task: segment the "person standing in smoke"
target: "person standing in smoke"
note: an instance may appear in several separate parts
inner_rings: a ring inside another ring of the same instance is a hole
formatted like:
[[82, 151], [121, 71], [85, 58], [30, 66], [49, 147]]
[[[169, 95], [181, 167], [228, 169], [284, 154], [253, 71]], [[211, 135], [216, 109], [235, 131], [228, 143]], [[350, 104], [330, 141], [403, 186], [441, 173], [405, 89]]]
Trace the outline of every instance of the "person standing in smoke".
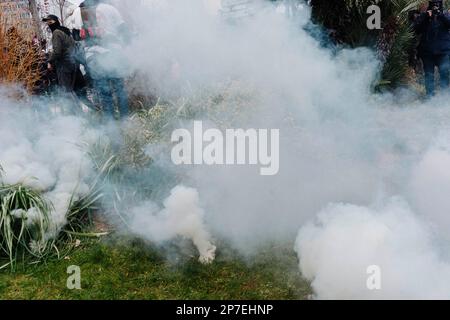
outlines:
[[76, 81], [77, 74], [79, 67], [74, 56], [75, 46], [75, 42], [69, 29], [61, 25], [57, 16], [53, 15], [49, 15], [42, 20], [42, 21], [46, 23], [52, 32], [52, 42], [53, 50], [48, 61], [48, 69], [56, 71], [58, 86], [67, 93], [73, 94]]
[[418, 51], [418, 55], [421, 59], [424, 67], [426, 92], [427, 96], [431, 96], [435, 94], [435, 67], [438, 68], [440, 76], [440, 86], [441, 92], [449, 88], [450, 78], [450, 62], [449, 58], [450, 52], [450, 14], [444, 9], [442, 0], [430, 1], [426, 12], [421, 13], [415, 20], [413, 24], [414, 30], [421, 36]]
[[127, 39], [125, 22], [117, 9], [101, 0], [85, 0], [80, 6], [83, 23], [83, 27], [80, 31], [80, 35], [81, 39], [85, 40], [86, 56], [86, 66], [94, 88], [98, 94], [103, 111], [109, 117], [114, 118], [116, 113], [114, 100], [117, 101], [119, 116], [122, 119], [128, 116], [129, 110], [128, 94], [125, 87], [125, 78], [127, 74], [125, 59], [122, 53]]

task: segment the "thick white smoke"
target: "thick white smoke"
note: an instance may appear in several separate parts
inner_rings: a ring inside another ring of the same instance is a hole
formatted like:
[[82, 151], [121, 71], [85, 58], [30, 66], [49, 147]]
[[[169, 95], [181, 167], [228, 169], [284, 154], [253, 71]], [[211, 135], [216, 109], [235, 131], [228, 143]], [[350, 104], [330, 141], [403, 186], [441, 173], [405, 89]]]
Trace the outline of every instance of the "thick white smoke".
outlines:
[[146, 202], [139, 206], [134, 208], [131, 213], [132, 221], [130, 226], [138, 234], [157, 243], [168, 241], [180, 236], [191, 240], [197, 248], [200, 254], [199, 262], [208, 263], [214, 261], [216, 248], [211, 242], [211, 236], [207, 230], [204, 221], [204, 212], [200, 205], [199, 193], [194, 189], [181, 186], [177, 186], [172, 190], [170, 195], [164, 202], [164, 208], [160, 209], [157, 205], [152, 202]]
[[[169, 98], [180, 96], [189, 99], [201, 92], [214, 91], [215, 84], [237, 80], [241, 85], [225, 93], [230, 96], [253, 92], [249, 106], [256, 106], [250, 111], [244, 109], [238, 123], [230, 124], [245, 128], [281, 129], [280, 174], [274, 177], [260, 177], [254, 167], [204, 167], [186, 168], [193, 185], [199, 190], [212, 229], [219, 235], [228, 239], [243, 250], [250, 250], [267, 238], [284, 238], [288, 235], [293, 238], [300, 224], [322, 207], [323, 203], [342, 200], [361, 202], [370, 200], [377, 186], [378, 171], [362, 149], [371, 132], [363, 128], [375, 128], [373, 112], [367, 105], [371, 82], [376, 74], [378, 63], [373, 53], [366, 49], [344, 50], [335, 56], [321, 47], [302, 27], [309, 22], [309, 12], [305, 5], [300, 11], [298, 20], [290, 21], [270, 4], [250, 17], [231, 24], [219, 15], [211, 15], [201, 1], [185, 1], [172, 0], [164, 2], [164, 6], [155, 6], [153, 1], [138, 1], [136, 7], [128, 7], [125, 11], [134, 17], [137, 35], [128, 49], [132, 68], [156, 80], [159, 94], [168, 92]], [[225, 102], [224, 113], [236, 110], [233, 100]], [[353, 133], [362, 129], [361, 135]], [[217, 96], [224, 93], [216, 90]]]
[[[319, 213], [316, 223], [308, 224], [301, 229], [295, 246], [300, 258], [300, 267], [304, 276], [312, 282], [312, 286], [317, 297], [323, 299], [449, 299], [448, 281], [450, 277], [450, 263], [442, 260], [440, 253], [436, 248], [431, 229], [424, 220], [417, 217], [402, 199], [393, 199], [380, 208], [373, 208], [342, 204], [331, 205]], [[367, 284], [370, 274], [370, 266], [380, 267], [380, 290], [371, 290]]]
[[57, 232], [66, 222], [66, 216], [71, 200], [76, 201], [89, 191], [89, 180], [94, 174], [92, 164], [82, 143], [92, 143], [98, 135], [97, 130], [90, 129], [80, 117], [50, 114], [49, 109], [40, 114], [33, 111], [28, 104], [10, 100], [6, 96], [5, 88], [0, 93], [1, 100], [0, 105], [0, 164], [3, 168], [2, 181], [7, 184], [16, 184], [20, 183], [42, 193], [53, 205], [52, 221], [53, 225], [52, 232]]
[[444, 131], [439, 135], [429, 149], [424, 155], [422, 159], [413, 169], [413, 173], [410, 184], [411, 201], [417, 210], [422, 216], [429, 217], [434, 224], [439, 235], [447, 240], [450, 240], [448, 232], [450, 229], [450, 217], [449, 219], [450, 207], [450, 135], [448, 131]]
[[[66, 223], [66, 218], [70, 204], [91, 192], [91, 184], [97, 174], [88, 153], [89, 149], [101, 136], [111, 133], [111, 128], [100, 126], [94, 129], [81, 117], [64, 115], [52, 112], [48, 101], [36, 102], [35, 107], [40, 106], [40, 110], [32, 108], [27, 104], [8, 99], [6, 89], [3, 88], [0, 97], [5, 97], [1, 100], [0, 111], [0, 164], [2, 169], [1, 182], [7, 184], [22, 184], [42, 193], [43, 197], [52, 205], [51, 220], [52, 225], [47, 237], [54, 238]], [[180, 236], [191, 240], [198, 249], [201, 263], [209, 263], [214, 260], [216, 247], [211, 243], [211, 237], [203, 221], [204, 213], [201, 207], [198, 192], [194, 189], [178, 186], [172, 190], [171, 194], [164, 202], [164, 209], [158, 211], [153, 202], [145, 202], [132, 210], [130, 225], [134, 232], [157, 243], [161, 243]], [[18, 216], [26, 215], [31, 223], [35, 215], [33, 207], [26, 213], [18, 209], [11, 214]], [[57, 103], [62, 105], [67, 102], [62, 100]]]
[[[273, 240], [293, 241], [299, 230], [295, 247], [300, 259], [301, 272], [310, 280], [317, 298], [446, 298], [450, 289], [449, 262], [443, 254], [448, 247], [446, 236], [450, 227], [448, 195], [450, 159], [449, 137], [450, 109], [447, 95], [424, 103], [418, 102], [409, 92], [399, 92], [394, 95], [373, 95], [370, 89], [380, 67], [375, 54], [367, 49], [341, 49], [334, 52], [324, 48], [304, 28], [309, 24], [309, 10], [305, 5], [291, 21], [270, 5], [248, 17], [231, 23], [214, 13], [200, 0], [126, 0], [114, 1], [134, 28], [135, 35], [126, 50], [130, 70], [143, 74], [153, 81], [146, 87], [140, 83], [140, 89], [172, 101], [182, 97], [188, 100], [209, 90], [221, 97], [237, 96], [248, 89], [250, 110], [243, 110], [238, 122], [230, 124], [245, 128], [281, 129], [280, 153], [280, 174], [272, 177], [261, 177], [255, 167], [185, 167], [186, 184], [197, 189], [175, 188], [160, 209], [153, 201], [137, 205], [132, 211], [134, 232], [155, 242], [164, 242], [178, 236], [192, 239], [205, 262], [213, 258], [214, 250], [210, 234], [223, 238], [244, 252], [251, 252], [257, 246]], [[82, 157], [73, 146], [85, 134], [78, 119], [63, 117], [34, 126], [14, 120], [21, 117], [21, 113], [5, 113], [0, 120], [0, 162], [5, 169], [7, 182], [16, 182], [32, 175], [40, 178], [32, 183], [55, 199], [66, 203], [64, 195], [78, 183]], [[371, 265], [379, 265], [382, 273], [382, 291], [371, 291], [366, 288], [367, 268]], [[236, 100], [224, 98], [224, 116], [235, 107]], [[238, 83], [222, 96], [215, 84]]]
[[[298, 229], [324, 208], [328, 208], [321, 224], [302, 228], [296, 244], [302, 272], [311, 280], [318, 298], [388, 298], [447, 297], [449, 274], [446, 259], [439, 257], [448, 245], [436, 234], [436, 229], [448, 230], [446, 191], [449, 183], [445, 168], [449, 166], [446, 151], [434, 147], [438, 135], [446, 130], [450, 112], [446, 96], [424, 103], [416, 102], [413, 94], [402, 92], [391, 95], [373, 95], [370, 90], [380, 68], [374, 53], [365, 49], [330, 51], [324, 48], [303, 29], [309, 21], [309, 10], [304, 5], [293, 22], [270, 6], [248, 18], [229, 24], [218, 16], [208, 14], [200, 1], [182, 1], [172, 0], [157, 8], [143, 0], [133, 13], [137, 20], [139, 36], [129, 49], [133, 67], [158, 79], [160, 84], [171, 95], [185, 95], [208, 88], [209, 84], [236, 78], [256, 92], [253, 103], [258, 106], [240, 126], [262, 128], [281, 128], [280, 174], [275, 177], [261, 177], [251, 168], [188, 168], [190, 177], [202, 197], [209, 222], [214, 233], [227, 239], [240, 249], [248, 251], [267, 240], [293, 238]], [[378, 264], [382, 267], [384, 290], [373, 293], [366, 288], [366, 266]], [[400, 196], [404, 201], [389, 201], [392, 196]], [[332, 203], [350, 203], [346, 205], [332, 205]]]
[[[446, 253], [449, 247], [448, 231], [450, 226], [449, 209], [449, 190], [450, 177], [448, 172], [450, 157], [448, 126], [439, 122], [443, 119], [448, 119], [448, 112], [442, 113], [443, 109], [427, 109], [428, 116], [417, 110], [412, 110], [402, 114], [413, 119], [403, 118], [408, 127], [415, 125], [410, 120], [419, 121], [417, 115], [421, 115], [423, 121], [412, 131], [409, 127], [403, 134], [415, 132], [418, 136], [402, 137], [404, 151], [400, 153], [387, 152], [382, 161], [385, 167], [381, 194], [377, 195], [370, 206], [360, 206], [349, 204], [331, 204], [319, 213], [315, 222], [302, 227], [298, 235], [295, 248], [299, 256], [301, 272], [309, 279], [318, 298], [331, 299], [430, 299], [434, 298], [449, 299], [450, 259]], [[369, 290], [367, 268], [373, 265], [380, 267], [381, 290]], [[401, 193], [403, 199], [397, 198], [389, 201], [386, 197]], [[440, 133], [432, 135], [435, 130]]]

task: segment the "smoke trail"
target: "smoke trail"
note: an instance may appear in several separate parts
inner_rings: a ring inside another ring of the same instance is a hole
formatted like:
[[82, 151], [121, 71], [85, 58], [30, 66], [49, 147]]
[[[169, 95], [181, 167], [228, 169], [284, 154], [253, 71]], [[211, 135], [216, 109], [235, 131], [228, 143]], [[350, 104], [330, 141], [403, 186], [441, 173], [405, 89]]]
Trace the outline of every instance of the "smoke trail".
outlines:
[[164, 207], [161, 211], [153, 202], [147, 202], [138, 207], [134, 208], [131, 213], [131, 227], [136, 233], [157, 243], [161, 243], [172, 239], [178, 236], [184, 237], [193, 241], [200, 254], [200, 262], [205, 263], [209, 263], [214, 260], [216, 247], [211, 243], [211, 237], [203, 222], [204, 214], [203, 210], [200, 206], [198, 193], [195, 189], [178, 186], [171, 191], [171, 195], [164, 201]]

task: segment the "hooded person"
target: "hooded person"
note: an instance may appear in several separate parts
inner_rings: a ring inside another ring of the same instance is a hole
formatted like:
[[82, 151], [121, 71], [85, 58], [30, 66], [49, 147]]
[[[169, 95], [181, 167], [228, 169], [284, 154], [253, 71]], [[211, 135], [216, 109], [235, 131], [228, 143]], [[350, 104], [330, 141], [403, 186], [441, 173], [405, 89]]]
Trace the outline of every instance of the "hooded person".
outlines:
[[126, 32], [127, 28], [121, 15], [115, 7], [100, 0], [87, 0], [80, 4], [82, 19], [83, 17], [83, 27], [80, 31], [80, 37], [86, 41], [86, 62], [89, 75], [98, 94], [104, 113], [113, 119], [115, 115], [115, 110], [114, 97], [116, 97], [120, 118], [125, 118], [129, 114], [128, 97], [128, 93], [126, 92], [124, 80], [127, 76], [128, 69], [123, 51], [127, 39]]
[[419, 15], [415, 20], [413, 24], [414, 30], [421, 36], [418, 48], [418, 55], [422, 60], [424, 69], [426, 93], [430, 96], [435, 94], [435, 67], [439, 68], [440, 80], [440, 87], [441, 91], [448, 89], [450, 81], [450, 18], [450, 14], [444, 8], [442, 0], [435, 0], [429, 2], [427, 10]]
[[75, 46], [75, 42], [69, 29], [61, 25], [58, 17], [54, 15], [49, 15], [42, 20], [42, 21], [46, 23], [52, 32], [52, 45], [53, 49], [49, 57], [48, 64], [48, 68], [56, 71], [58, 85], [67, 92], [73, 92], [75, 86], [77, 74], [79, 67], [74, 56]]

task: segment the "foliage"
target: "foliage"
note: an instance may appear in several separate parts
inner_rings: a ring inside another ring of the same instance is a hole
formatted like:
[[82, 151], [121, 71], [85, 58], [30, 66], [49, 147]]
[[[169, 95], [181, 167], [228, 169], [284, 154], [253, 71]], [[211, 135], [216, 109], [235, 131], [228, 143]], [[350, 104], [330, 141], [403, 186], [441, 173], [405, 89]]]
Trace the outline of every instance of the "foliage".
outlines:
[[[419, 0], [395, 0], [391, 1], [349, 0], [326, 1], [322, 0], [311, 0], [313, 20], [331, 30], [331, 36], [336, 42], [354, 47], [361, 46], [370, 46], [377, 49], [380, 59], [384, 63], [379, 86], [393, 88], [407, 81], [408, 64], [411, 50], [414, 45], [415, 36], [410, 26], [408, 15], [409, 11], [419, 8], [429, 1]], [[367, 8], [375, 3], [381, 8], [382, 30], [369, 30], [365, 24], [368, 17]]]
[[42, 75], [41, 65], [44, 57], [38, 46], [29, 41], [26, 36], [17, 29], [13, 27], [7, 29], [6, 17], [3, 17], [1, 11], [0, 14], [0, 84], [8, 84], [15, 85], [20, 84], [30, 92], [34, 89], [38, 81], [41, 79]]
[[53, 244], [46, 238], [50, 228], [51, 205], [38, 193], [20, 184], [15, 185], [0, 185], [0, 252], [7, 256], [9, 263], [0, 267], [1, 269], [9, 265], [13, 270], [18, 258], [22, 255], [29, 254], [35, 258], [40, 259], [47, 255]]

